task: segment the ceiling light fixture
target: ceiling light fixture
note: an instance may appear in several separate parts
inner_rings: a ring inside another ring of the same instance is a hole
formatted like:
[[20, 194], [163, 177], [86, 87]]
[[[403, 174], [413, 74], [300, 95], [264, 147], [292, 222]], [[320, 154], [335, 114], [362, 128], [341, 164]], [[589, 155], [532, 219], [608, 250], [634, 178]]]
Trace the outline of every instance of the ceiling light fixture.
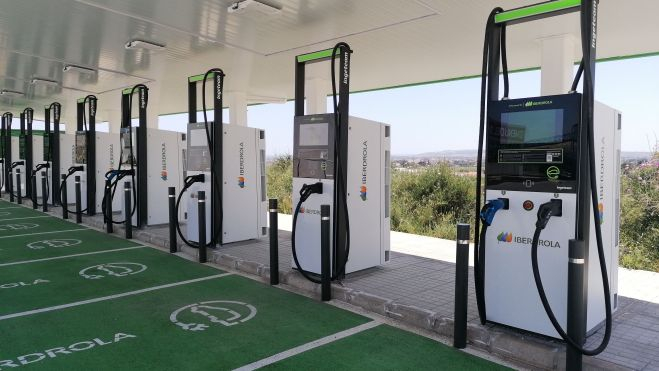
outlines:
[[63, 69], [64, 72], [76, 72], [86, 74], [92, 74], [96, 72], [96, 70], [90, 68], [74, 65], [66, 65]]
[[24, 96], [24, 94], [23, 92], [12, 90], [4, 89], [0, 91], [0, 95], [4, 96], [13, 97]]
[[252, 8], [257, 11], [269, 15], [273, 15], [281, 13], [282, 7], [272, 3], [258, 1], [256, 0], [240, 0], [230, 4], [227, 9], [228, 13], [233, 14], [240, 14], [245, 12], [248, 8]]
[[60, 86], [59, 82], [52, 80], [35, 77], [31, 80], [31, 84], [34, 85], [40, 85], [56, 87]]
[[160, 51], [165, 49], [166, 45], [144, 40], [135, 39], [126, 43], [125, 46], [126, 49], [144, 49], [154, 51]]

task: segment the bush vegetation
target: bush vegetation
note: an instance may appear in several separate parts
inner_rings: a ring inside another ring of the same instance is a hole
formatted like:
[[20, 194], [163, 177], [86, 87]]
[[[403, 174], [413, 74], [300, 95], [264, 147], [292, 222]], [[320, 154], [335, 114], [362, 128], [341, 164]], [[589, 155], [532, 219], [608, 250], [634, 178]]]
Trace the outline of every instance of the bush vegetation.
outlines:
[[[426, 167], [405, 171], [394, 170], [392, 174], [391, 221], [392, 230], [434, 237], [450, 239], [455, 239], [455, 224], [461, 222], [473, 224], [475, 203], [475, 176], [471, 173], [462, 172], [446, 163], [440, 163]], [[622, 266], [634, 269], [659, 271], [659, 154], [655, 153], [651, 160], [645, 162], [624, 165], [621, 182], [621, 205], [620, 262]], [[283, 155], [273, 160], [267, 168], [269, 197], [279, 198], [279, 212], [291, 214], [292, 170], [292, 159], [290, 155]]]

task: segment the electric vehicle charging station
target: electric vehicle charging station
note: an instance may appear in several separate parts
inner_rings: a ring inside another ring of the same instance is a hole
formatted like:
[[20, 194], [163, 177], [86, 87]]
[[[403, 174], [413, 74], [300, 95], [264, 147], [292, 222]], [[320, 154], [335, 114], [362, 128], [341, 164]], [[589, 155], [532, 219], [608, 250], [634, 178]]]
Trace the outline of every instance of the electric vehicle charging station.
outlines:
[[[177, 214], [179, 216], [181, 199], [185, 198], [187, 210], [187, 233], [184, 237], [177, 220], [177, 231], [185, 243], [193, 247], [198, 247], [199, 237], [197, 191], [203, 191], [211, 201], [210, 207], [206, 207], [206, 240], [209, 247], [264, 237], [267, 232], [267, 205], [265, 167], [265, 132], [261, 129], [224, 124], [222, 114], [224, 73], [219, 69], [211, 69], [205, 74], [188, 77], [188, 91], [189, 123], [187, 127], [185, 182], [176, 202]], [[212, 82], [214, 120], [210, 122], [206, 119], [205, 85], [210, 78]], [[204, 123], [197, 123], [197, 89], [200, 84], [202, 92], [202, 109], [204, 113]]]
[[[162, 201], [167, 198], [168, 186], [180, 187], [182, 165], [178, 162], [182, 161], [183, 134], [177, 132], [167, 131], [147, 127], [148, 87], [140, 84], [122, 91], [122, 123], [118, 142], [115, 135], [109, 135], [110, 145], [114, 154], [115, 141], [118, 149], [118, 164], [115, 168], [116, 160], [113, 153], [108, 159], [112, 164], [109, 171], [98, 171], [109, 181], [113, 194], [121, 179], [125, 177], [130, 177], [133, 190], [131, 203], [134, 208], [127, 213], [131, 215], [132, 225], [138, 228], [148, 225], [159, 225], [168, 223], [168, 205]], [[134, 93], [138, 93], [138, 126], [132, 126], [132, 103]], [[125, 215], [124, 204], [124, 192], [120, 191], [121, 197], [112, 197], [113, 210], [123, 210], [121, 215]], [[107, 182], [102, 182], [100, 191], [101, 193]], [[105, 215], [106, 210], [103, 206], [99, 206]], [[120, 225], [121, 221], [112, 221]], [[105, 193], [98, 194], [105, 198]], [[104, 199], [103, 204], [108, 201]]]
[[[594, 101], [595, 48], [597, 5], [591, 0], [556, 11], [534, 14], [534, 5], [506, 13], [499, 7], [490, 13], [486, 34], [481, 96], [481, 121], [477, 177], [477, 208], [480, 204], [483, 139], [485, 139], [485, 205], [477, 212], [474, 268], [479, 315], [483, 324], [489, 321], [561, 339], [569, 344], [567, 362], [580, 362], [580, 354], [593, 355], [601, 353], [607, 346], [611, 330], [611, 316], [617, 305], [618, 232], [619, 224], [620, 112]], [[578, 10], [581, 12], [583, 61], [568, 94], [508, 100], [508, 87], [505, 29], [507, 25]], [[603, 323], [605, 327], [604, 339], [595, 350], [583, 349], [584, 335], [598, 329]], [[584, 270], [584, 287], [573, 287], [569, 277], [582, 265]], [[504, 99], [499, 99], [499, 77], [500, 61], [503, 65]], [[583, 94], [575, 92], [582, 72], [585, 76]], [[570, 328], [570, 323], [583, 325], [583, 329]], [[568, 312], [569, 307], [578, 308], [576, 312]], [[478, 232], [481, 220], [484, 228]], [[572, 257], [583, 254], [584, 259]]]
[[[48, 180], [49, 193], [49, 199], [52, 204], [56, 205], [60, 204], [60, 191], [59, 187], [61, 179], [60, 176], [60, 164], [61, 160], [60, 151], [60, 129], [61, 103], [54, 102], [45, 107], [44, 131], [43, 144], [43, 161], [49, 165], [48, 169], [50, 172], [50, 180]], [[51, 130], [51, 111], [53, 116], [52, 131]], [[41, 191], [39, 188], [39, 195]]]
[[11, 119], [12, 113], [7, 112], [2, 115], [0, 127], [0, 165], [2, 168], [0, 187], [3, 191], [9, 191], [9, 184], [11, 160]]
[[[52, 174], [54, 153], [53, 142], [54, 135], [50, 127], [50, 108], [54, 107], [57, 125], [59, 125], [59, 118], [61, 107], [58, 102], [46, 107], [46, 117], [44, 121], [44, 130], [42, 134], [34, 134], [32, 131], [32, 125], [28, 121], [28, 135], [32, 137], [32, 150], [27, 154], [33, 158], [29, 161], [32, 165], [28, 180], [28, 184], [32, 189], [30, 194], [37, 197], [32, 199], [38, 206], [42, 206], [39, 202], [43, 196], [43, 191], [41, 185], [42, 172], [45, 172], [46, 182], [46, 202], [52, 204], [53, 202], [53, 179]], [[59, 184], [59, 179], [54, 181]]]
[[[345, 274], [381, 265], [389, 261], [390, 241], [390, 127], [386, 124], [349, 116], [349, 93], [350, 47], [344, 43], [340, 43], [332, 49], [296, 56], [296, 67], [293, 172], [293, 195], [294, 215], [292, 240], [293, 248], [293, 266], [310, 281], [321, 282], [310, 274], [320, 275], [321, 271], [320, 206], [324, 204], [330, 205], [330, 221], [331, 275], [333, 279], [341, 279]], [[307, 64], [330, 60], [333, 81], [334, 113], [305, 115], [305, 68]], [[337, 100], [334, 63], [338, 57], [340, 65], [339, 91]]]
[[[69, 147], [71, 150], [71, 157], [70, 161], [65, 155], [61, 159], [62, 172], [66, 174], [67, 179], [75, 175], [81, 176], [81, 191], [82, 195], [81, 204], [81, 208], [86, 211], [87, 215], [92, 216], [96, 214], [96, 145], [95, 147], [96, 133], [95, 127], [96, 119], [97, 98], [93, 95], [89, 95], [84, 98], [78, 99], [77, 104], [77, 129], [74, 135], [65, 134], [60, 136], [60, 147], [66, 151]], [[60, 187], [60, 193], [67, 192], [67, 200], [75, 200], [75, 185], [71, 182], [67, 182], [67, 186], [65, 190]], [[68, 205], [62, 205], [64, 208]]]
[[[12, 144], [11, 148], [12, 152], [12, 158], [18, 159], [12, 162], [10, 167], [13, 189], [8, 190], [17, 197], [19, 191], [22, 197], [29, 197], [31, 190], [31, 186], [29, 180], [29, 174], [25, 169], [31, 169], [32, 161], [32, 126], [33, 112], [32, 108], [26, 108], [20, 115], [20, 128], [19, 135], [11, 137]], [[20, 172], [20, 183], [17, 174]]]

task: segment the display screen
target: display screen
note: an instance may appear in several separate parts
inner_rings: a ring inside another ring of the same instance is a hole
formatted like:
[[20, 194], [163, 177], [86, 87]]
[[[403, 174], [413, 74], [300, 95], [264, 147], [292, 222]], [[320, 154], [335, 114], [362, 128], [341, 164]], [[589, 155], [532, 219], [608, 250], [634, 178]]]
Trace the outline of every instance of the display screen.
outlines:
[[86, 132], [77, 132], [75, 139], [75, 163], [80, 164], [86, 164], [87, 154], [86, 155], [87, 149]]
[[19, 159], [26, 159], [26, 137], [25, 135], [21, 135], [20, 137], [19, 135]]
[[549, 109], [547, 110], [541, 110], [510, 112], [505, 112], [501, 114], [501, 123], [499, 128], [500, 144], [529, 144], [552, 143], [558, 143], [563, 141], [564, 113], [562, 109]]
[[51, 138], [49, 133], [45, 133], [43, 137], [43, 161], [49, 162], [53, 160], [51, 158], [50, 155], [50, 140]]
[[300, 125], [299, 134], [299, 146], [324, 146], [328, 145], [328, 123], [315, 123], [313, 124], [306, 124]]
[[189, 130], [189, 145], [194, 147], [207, 146], [208, 146], [208, 142], [207, 138], [206, 131], [205, 129], [193, 129]]

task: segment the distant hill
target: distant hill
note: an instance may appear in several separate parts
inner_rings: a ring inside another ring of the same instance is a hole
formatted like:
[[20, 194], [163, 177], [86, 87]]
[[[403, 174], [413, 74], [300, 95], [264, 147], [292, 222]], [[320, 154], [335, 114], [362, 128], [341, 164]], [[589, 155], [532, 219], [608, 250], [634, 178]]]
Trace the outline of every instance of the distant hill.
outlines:
[[[447, 150], [445, 151], [429, 152], [417, 154], [405, 155], [393, 155], [393, 160], [420, 160], [424, 159], [431, 160], [439, 160], [443, 159], [452, 160], [475, 160], [477, 156], [477, 150]], [[650, 152], [644, 152], [624, 151], [621, 153], [622, 161], [637, 160], [646, 160], [650, 158], [651, 154]]]

